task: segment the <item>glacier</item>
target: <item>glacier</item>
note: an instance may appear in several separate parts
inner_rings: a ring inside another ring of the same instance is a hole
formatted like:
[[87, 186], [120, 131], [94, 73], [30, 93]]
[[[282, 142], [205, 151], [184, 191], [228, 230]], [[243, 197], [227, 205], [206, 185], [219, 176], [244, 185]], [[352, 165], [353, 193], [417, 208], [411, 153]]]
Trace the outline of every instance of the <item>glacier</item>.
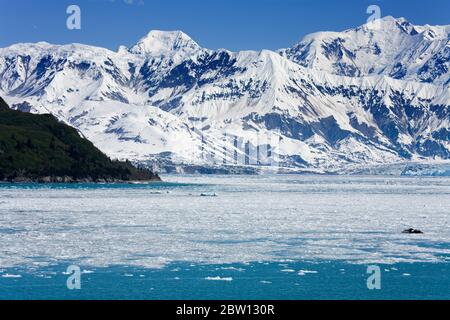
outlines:
[[450, 163], [450, 26], [416, 26], [402, 18], [384, 17], [375, 26], [370, 23], [341, 32], [321, 32], [308, 35], [293, 47], [276, 51], [269, 50], [232, 52], [224, 49], [214, 50], [203, 48], [182, 31], [151, 31], [130, 48], [121, 45], [117, 51], [82, 44], [56, 45], [43, 42], [16, 44], [0, 50], [0, 94], [12, 108], [26, 112], [50, 113], [76, 129], [110, 157], [150, 166], [159, 171], [194, 171], [203, 168], [238, 170], [242, 167], [250, 167], [257, 171], [273, 167], [284, 172], [306, 172], [329, 173], [356, 172], [363, 167], [415, 163]]

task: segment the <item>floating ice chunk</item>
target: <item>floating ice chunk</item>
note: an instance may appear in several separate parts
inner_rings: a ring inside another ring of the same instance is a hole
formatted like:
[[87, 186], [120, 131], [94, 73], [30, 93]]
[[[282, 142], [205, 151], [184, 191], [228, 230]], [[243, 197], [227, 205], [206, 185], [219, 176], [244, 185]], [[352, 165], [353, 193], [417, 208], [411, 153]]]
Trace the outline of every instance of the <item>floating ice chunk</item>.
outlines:
[[203, 197], [216, 197], [219, 195], [216, 193], [201, 193], [200, 196]]
[[82, 274], [90, 274], [95, 272], [91, 270], [90, 270], [84, 270], [83, 269]]
[[222, 277], [219, 276], [215, 277], [206, 277], [205, 280], [212, 281], [225, 281], [229, 282], [234, 280], [233, 279], [232, 277]]
[[319, 271], [307, 270], [301, 270], [297, 273], [299, 274], [297, 275], [304, 276], [308, 274], [317, 274], [318, 272]]
[[242, 272], [246, 270], [242, 268], [230, 267], [222, 267], [219, 269], [224, 270], [229, 270], [241, 272]]
[[170, 194], [170, 191], [153, 191], [149, 192], [149, 194], [154, 195]]
[[296, 271], [292, 269], [284, 269], [280, 271], [282, 272], [291, 273], [292, 273]]
[[3, 275], [0, 277], [7, 278], [19, 278], [23, 277], [21, 275], [9, 274], [7, 273]]

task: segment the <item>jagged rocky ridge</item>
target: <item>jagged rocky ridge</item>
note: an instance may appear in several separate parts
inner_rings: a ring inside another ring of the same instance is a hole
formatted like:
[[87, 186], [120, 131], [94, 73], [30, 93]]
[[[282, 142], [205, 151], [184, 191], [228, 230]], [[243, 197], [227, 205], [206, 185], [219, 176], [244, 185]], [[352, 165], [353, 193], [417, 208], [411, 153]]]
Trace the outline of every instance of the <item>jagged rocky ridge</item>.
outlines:
[[[286, 167], [323, 172], [336, 172], [352, 167], [413, 161], [450, 160], [450, 35], [450, 26], [416, 26], [401, 18], [385, 17], [376, 25], [369, 24], [342, 32], [324, 32], [308, 35], [294, 47], [273, 52], [268, 50], [233, 52], [225, 50], [210, 50], [203, 48], [182, 32], [152, 31], [131, 48], [120, 47], [118, 51], [77, 44], [60, 46], [44, 43], [15, 45], [0, 50], [0, 92], [15, 110], [37, 113], [50, 113], [75, 128], [111, 157], [145, 163], [157, 162], [166, 167], [198, 167], [272, 163], [265, 156], [276, 157], [276, 163]], [[256, 154], [255, 158], [248, 157], [245, 153]]]

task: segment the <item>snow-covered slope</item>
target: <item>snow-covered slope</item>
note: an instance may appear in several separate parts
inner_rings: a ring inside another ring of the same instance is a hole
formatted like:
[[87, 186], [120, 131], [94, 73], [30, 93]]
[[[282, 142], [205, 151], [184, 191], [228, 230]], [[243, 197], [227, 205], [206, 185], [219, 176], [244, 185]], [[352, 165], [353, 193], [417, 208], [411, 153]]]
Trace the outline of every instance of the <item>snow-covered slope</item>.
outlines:
[[292, 48], [280, 50], [280, 54], [303, 66], [339, 75], [352, 76], [385, 75], [397, 79], [411, 80], [439, 84], [448, 83], [450, 76], [449, 70], [450, 44], [450, 26], [415, 26], [403, 18], [396, 19], [389, 16], [358, 28], [340, 32], [320, 32], [309, 35]]
[[[345, 167], [391, 163], [408, 160], [450, 159], [449, 26], [414, 26], [405, 20], [388, 17], [381, 20], [377, 30], [368, 25], [338, 33], [319, 33], [308, 36], [294, 48], [274, 52], [266, 50], [236, 52], [204, 49], [182, 32], [152, 31], [131, 48], [120, 47], [118, 52], [78, 44], [61, 46], [44, 43], [15, 45], [0, 50], [0, 93], [13, 108], [29, 112], [50, 113], [76, 128], [111, 157], [142, 162], [161, 160], [185, 165], [210, 166], [254, 164], [258, 165], [279, 164], [283, 166], [320, 171], [335, 171]], [[398, 64], [402, 65], [400, 74], [393, 71]]]

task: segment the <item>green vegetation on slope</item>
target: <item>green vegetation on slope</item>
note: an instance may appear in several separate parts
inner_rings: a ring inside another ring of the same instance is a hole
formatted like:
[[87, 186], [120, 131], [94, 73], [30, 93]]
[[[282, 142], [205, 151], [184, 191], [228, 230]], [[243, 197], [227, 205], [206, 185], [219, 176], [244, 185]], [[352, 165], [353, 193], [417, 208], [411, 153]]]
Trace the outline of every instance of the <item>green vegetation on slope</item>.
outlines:
[[158, 176], [145, 169], [138, 169], [128, 162], [112, 161], [89, 141], [80, 137], [79, 133], [73, 128], [57, 121], [52, 115], [35, 115], [9, 109], [4, 100], [0, 96], [0, 181], [37, 181], [48, 182], [97, 181], [132, 181], [159, 180]]

